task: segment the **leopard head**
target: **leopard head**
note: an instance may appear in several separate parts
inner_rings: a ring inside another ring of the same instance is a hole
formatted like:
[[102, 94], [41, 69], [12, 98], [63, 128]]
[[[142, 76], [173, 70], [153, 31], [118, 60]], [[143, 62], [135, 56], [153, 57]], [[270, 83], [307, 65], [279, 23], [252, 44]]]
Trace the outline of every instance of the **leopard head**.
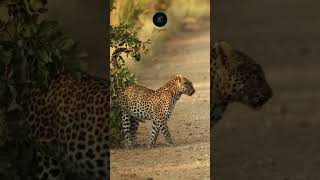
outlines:
[[195, 92], [195, 90], [193, 86], [192, 82], [183, 76], [181, 75], [177, 75], [175, 79], [178, 88], [182, 95], [183, 94], [187, 94], [185, 95], [192, 96]]
[[273, 95], [272, 90], [269, 85], [267, 81], [262, 67], [246, 54], [237, 50], [233, 49], [228, 43], [224, 42], [219, 42], [214, 45], [212, 52], [212, 57], [213, 59], [211, 63], [214, 72], [213, 77], [213, 83], [215, 84], [216, 92], [224, 101], [233, 102], [240, 102], [249, 106], [255, 109], [259, 108], [267, 102]]

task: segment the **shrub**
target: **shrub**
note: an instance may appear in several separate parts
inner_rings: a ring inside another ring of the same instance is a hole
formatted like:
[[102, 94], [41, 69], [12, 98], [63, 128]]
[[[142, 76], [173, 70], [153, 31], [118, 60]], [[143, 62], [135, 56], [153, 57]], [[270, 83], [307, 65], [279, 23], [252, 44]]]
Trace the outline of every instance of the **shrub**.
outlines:
[[57, 21], [51, 21], [42, 16], [48, 10], [45, 8], [46, 0], [33, 0], [27, 1], [19, 0], [14, 3], [8, 3], [8, 19], [0, 19], [0, 97], [7, 99], [0, 105], [8, 107], [8, 111], [19, 109], [19, 104], [23, 96], [27, 95], [32, 86], [47, 87], [51, 77], [62, 71], [69, 71], [76, 74], [86, 70], [86, 64], [82, 60], [85, 54], [81, 52], [77, 43], [63, 33], [63, 30]]
[[[132, 74], [126, 66], [127, 60], [139, 61], [142, 53], [148, 53], [148, 45], [150, 44], [150, 40], [143, 42], [138, 38], [137, 33], [133, 29], [131, 25], [123, 23], [120, 23], [119, 26], [110, 25], [110, 46], [113, 51], [110, 61], [111, 90], [111, 97], [112, 101], [111, 112], [111, 125], [113, 142], [119, 142], [123, 139], [121, 132], [122, 127], [121, 122], [121, 114], [120, 109], [116, 101], [117, 93], [120, 90], [130, 85], [136, 84], [137, 80], [133, 73]], [[111, 5], [112, 9], [114, 9], [114, 5]], [[128, 55], [124, 57], [123, 54]]]
[[[44, 0], [12, 0], [0, 2], [0, 6], [6, 6], [7, 16], [0, 19], [0, 122], [0, 132], [7, 132], [7, 127], [9, 127], [9, 135], [13, 140], [0, 149], [0, 179], [6, 179], [5, 176], [10, 177], [16, 177], [18, 172], [22, 175], [31, 165], [23, 161], [31, 160], [32, 155], [32, 151], [29, 152], [21, 142], [26, 142], [26, 137], [27, 129], [21, 127], [21, 121], [23, 117], [23, 102], [24, 98], [29, 96], [30, 90], [34, 87], [47, 88], [51, 77], [62, 71], [68, 71], [76, 75], [83, 71], [86, 71], [86, 64], [83, 60], [86, 55], [80, 49], [78, 44], [64, 33], [62, 28], [57, 21], [48, 20], [45, 15], [48, 10], [46, 7], [48, 1]], [[8, 139], [1, 137], [1, 144]], [[1, 133], [2, 137], [8, 134]]]

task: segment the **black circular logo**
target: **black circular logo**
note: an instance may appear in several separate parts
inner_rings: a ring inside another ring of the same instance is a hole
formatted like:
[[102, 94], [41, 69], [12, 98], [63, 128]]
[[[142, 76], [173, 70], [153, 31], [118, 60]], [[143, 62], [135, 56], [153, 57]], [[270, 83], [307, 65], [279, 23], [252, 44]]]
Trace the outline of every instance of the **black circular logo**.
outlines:
[[161, 12], [158, 12], [154, 14], [153, 19], [153, 23], [158, 27], [162, 27], [166, 25], [167, 21], [167, 17], [165, 13]]

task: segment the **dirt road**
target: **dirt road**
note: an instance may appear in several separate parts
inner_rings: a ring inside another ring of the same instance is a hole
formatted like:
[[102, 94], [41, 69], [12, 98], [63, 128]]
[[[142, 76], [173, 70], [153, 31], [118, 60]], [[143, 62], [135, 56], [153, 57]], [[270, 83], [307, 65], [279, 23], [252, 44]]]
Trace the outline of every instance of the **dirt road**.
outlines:
[[149, 150], [146, 146], [150, 133], [151, 127], [151, 121], [140, 125], [138, 132], [138, 142], [143, 146], [133, 149], [111, 149], [111, 179], [152, 179], [156, 180], [171, 179], [190, 179], [201, 180], [210, 178], [210, 142], [209, 131], [210, 127], [209, 116], [209, 92], [210, 85], [209, 70], [209, 47], [210, 37], [209, 26], [205, 26], [207, 28], [187, 30], [169, 39], [157, 53], [150, 60], [143, 62], [136, 66], [133, 70], [138, 77], [141, 85], [154, 89], [159, 87], [178, 74], [182, 74], [192, 81], [196, 92], [192, 97], [182, 96], [176, 105], [175, 109], [168, 125], [175, 143], [175, 147], [168, 147], [164, 142], [163, 136], [159, 136], [157, 147]]
[[271, 0], [267, 1], [259, 0], [254, 1], [250, 0], [235, 1], [231, 0], [215, 1], [213, 12], [215, 32], [214, 39], [225, 40], [254, 57], [265, 69], [266, 75], [274, 92], [274, 97], [261, 111], [254, 111], [249, 108], [239, 104], [234, 104], [229, 108], [221, 122], [216, 127], [215, 145], [217, 150], [216, 161], [216, 180], [320, 180], [320, 145], [319, 141], [320, 135], [320, 115], [319, 111], [320, 103], [320, 75], [319, 71], [320, 59], [319, 38], [320, 26], [319, 1], [311, 0], [302, 1], [298, 0]]

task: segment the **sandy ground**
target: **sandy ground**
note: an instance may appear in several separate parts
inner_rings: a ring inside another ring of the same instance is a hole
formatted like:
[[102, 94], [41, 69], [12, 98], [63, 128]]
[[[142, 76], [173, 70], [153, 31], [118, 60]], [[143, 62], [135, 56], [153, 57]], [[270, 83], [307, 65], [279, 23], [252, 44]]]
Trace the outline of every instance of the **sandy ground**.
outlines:
[[140, 62], [133, 70], [138, 77], [141, 85], [154, 89], [159, 87], [178, 74], [182, 74], [192, 81], [196, 92], [192, 97], [182, 96], [176, 105], [172, 116], [168, 124], [170, 130], [175, 143], [175, 147], [168, 147], [164, 142], [163, 136], [159, 136], [156, 149], [149, 149], [146, 147], [151, 129], [151, 121], [148, 121], [140, 126], [138, 133], [138, 141], [142, 146], [134, 149], [111, 149], [111, 179], [152, 179], [156, 180], [171, 179], [193, 179], [195, 180], [210, 179], [210, 138], [209, 133], [210, 129], [209, 112], [210, 93], [209, 60], [209, 45], [210, 39], [209, 24], [205, 27], [194, 26], [176, 35], [163, 44], [163, 46], [149, 61]]
[[320, 135], [320, 76], [319, 72], [320, 58], [320, 24], [319, 1], [313, 0], [300, 1], [296, 0], [284, 0], [280, 1], [272, 0], [267, 1], [259, 0], [254, 1], [250, 0], [237, 1], [233, 0], [215, 1], [214, 16], [214, 39], [225, 40], [254, 57], [264, 68], [268, 79], [274, 91], [274, 98], [260, 111], [254, 111], [240, 104], [235, 104], [229, 107], [222, 121], [216, 126], [215, 145], [217, 150], [216, 163], [216, 180], [223, 180], [320, 180], [320, 145], [319, 141]]

